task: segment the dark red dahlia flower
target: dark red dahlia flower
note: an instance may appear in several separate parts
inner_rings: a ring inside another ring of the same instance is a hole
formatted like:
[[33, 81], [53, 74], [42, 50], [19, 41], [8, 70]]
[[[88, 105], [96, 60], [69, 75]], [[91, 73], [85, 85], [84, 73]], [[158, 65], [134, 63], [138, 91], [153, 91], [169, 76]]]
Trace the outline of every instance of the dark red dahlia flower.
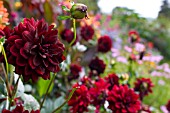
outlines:
[[108, 92], [109, 83], [108, 85], [108, 83], [104, 81], [105, 80], [100, 78], [99, 80], [95, 82], [93, 87], [92, 88], [91, 87], [89, 91], [91, 98], [91, 103], [99, 109], [100, 107], [100, 106], [104, 105]]
[[122, 86], [118, 86], [114, 85], [113, 89], [110, 91], [109, 91], [108, 95], [107, 100], [109, 104], [108, 108], [112, 110], [113, 112], [114, 113], [137, 113], [140, 109], [140, 101], [138, 100], [139, 96], [131, 89], [129, 89], [127, 85]]
[[129, 35], [128, 33], [130, 40], [131, 43], [139, 42], [140, 38], [140, 37], [137, 31], [136, 30], [133, 30], [129, 31]]
[[144, 96], [149, 95], [147, 94], [152, 93], [152, 87], [154, 86], [150, 78], [138, 78], [136, 82], [134, 83], [135, 85], [134, 90], [139, 92], [140, 99], [142, 100]]
[[89, 88], [91, 88], [93, 84], [93, 80], [90, 78], [86, 76], [85, 75], [82, 79], [81, 77], [81, 83]]
[[170, 112], [170, 99], [166, 105], [167, 110]]
[[[64, 29], [61, 33], [61, 38], [69, 43], [71, 43], [74, 38], [74, 32], [73, 32], [69, 29]], [[75, 45], [78, 40], [78, 36], [76, 36], [76, 39], [74, 43], [72, 44]]]
[[23, 106], [21, 105], [17, 106], [16, 107], [16, 108], [11, 111], [7, 110], [6, 109], [2, 110], [2, 113], [40, 113], [40, 110], [36, 110], [36, 111], [33, 110], [30, 112], [28, 110], [24, 110]]
[[50, 76], [50, 72], [58, 72], [60, 69], [59, 65], [64, 59], [63, 53], [64, 49], [64, 45], [60, 42], [57, 35], [58, 35], [58, 31], [53, 28], [54, 27], [53, 25], [49, 26], [47, 24], [44, 20], [36, 21], [32, 18], [33, 19], [24, 19], [24, 21], [14, 28], [14, 30], [12, 34], [8, 39], [7, 37], [6, 45], [7, 45], [5, 49], [6, 49], [7, 53], [11, 53], [8, 56], [8, 62], [13, 65], [15, 66], [15, 73], [16, 73], [23, 76], [24, 80], [27, 81], [31, 78], [34, 82], [35, 81], [39, 78], [37, 77], [41, 77], [44, 79], [48, 79]]
[[88, 25], [86, 25], [82, 27], [81, 30], [81, 37], [85, 40], [87, 41], [93, 38], [94, 33], [94, 29], [90, 26]]
[[70, 111], [73, 113], [82, 113], [86, 111], [88, 111], [88, 110], [87, 108], [90, 103], [90, 96], [88, 90], [88, 88], [84, 85], [80, 85], [76, 84], [72, 87], [74, 88], [79, 87], [74, 93], [70, 100], [68, 101], [68, 105], [71, 106]]
[[93, 70], [97, 71], [98, 75], [104, 72], [106, 65], [107, 64], [104, 64], [103, 60], [102, 60], [97, 57], [96, 57], [93, 59], [92, 60], [89, 65], [89, 69], [90, 67], [91, 71], [95, 71]]
[[110, 74], [106, 77], [105, 78], [106, 82], [110, 84], [109, 89], [110, 91], [112, 89], [114, 85], [119, 85], [119, 79], [117, 75], [113, 73], [111, 74]]
[[98, 41], [98, 51], [101, 52], [105, 53], [111, 50], [112, 45], [112, 41], [110, 37], [108, 36], [103, 36], [99, 38]]
[[79, 73], [81, 72], [82, 68], [80, 65], [76, 64], [71, 64], [70, 67], [70, 73], [68, 77], [69, 80], [76, 79], [79, 77]]

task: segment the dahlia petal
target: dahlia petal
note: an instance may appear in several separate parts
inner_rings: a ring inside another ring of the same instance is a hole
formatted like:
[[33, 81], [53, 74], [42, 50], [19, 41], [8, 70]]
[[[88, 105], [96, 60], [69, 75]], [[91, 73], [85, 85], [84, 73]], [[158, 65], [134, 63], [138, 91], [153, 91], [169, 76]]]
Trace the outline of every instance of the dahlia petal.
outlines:
[[27, 60], [21, 56], [19, 55], [16, 59], [16, 64], [20, 66], [25, 66], [27, 64]]
[[21, 39], [16, 39], [15, 42], [16, 47], [19, 49], [22, 47], [23, 47], [23, 40]]
[[23, 73], [23, 67], [19, 66], [15, 66], [15, 73], [19, 74], [20, 75], [24, 74]]
[[48, 59], [50, 62], [51, 63], [54, 65], [58, 65], [59, 64], [58, 60], [53, 57], [54, 58], [48, 58]]
[[14, 35], [10, 36], [7, 40], [10, 44], [10, 42], [14, 42], [16, 39], [20, 39], [21, 38], [17, 35]]
[[48, 71], [46, 71], [41, 77], [46, 80], [49, 79], [50, 79], [50, 72]]
[[58, 65], [55, 66], [51, 64], [52, 65], [50, 65], [47, 67], [49, 71], [54, 72], [58, 72], [60, 69]]
[[10, 51], [13, 56], [18, 56], [19, 52], [19, 48], [18, 50], [17, 48], [14, 44], [10, 49]]
[[33, 57], [30, 57], [28, 61], [29, 64], [32, 69], [35, 69], [36, 67], [33, 62]]
[[24, 48], [21, 48], [20, 51], [21, 56], [25, 58], [26, 59], [28, 59], [28, 55], [29, 57], [28, 52], [27, 54]]
[[[32, 34], [35, 32], [35, 27], [32, 25], [31, 24], [29, 21], [27, 24], [28, 27], [27, 27]], [[32, 24], [33, 24], [33, 23], [32, 22]]]
[[32, 74], [32, 77], [31, 75], [33, 82], [35, 82], [39, 79], [38, 78], [37, 74]]
[[48, 60], [44, 59], [42, 60], [44, 65], [46, 66], [44, 67], [48, 67], [49, 65], [49, 64]]
[[21, 32], [25, 30], [25, 26], [21, 23], [18, 25], [18, 29], [14, 29], [18, 32]]
[[41, 63], [41, 58], [37, 56], [39, 55], [35, 55], [33, 58], [33, 63], [35, 66], [39, 66]]
[[15, 61], [16, 59], [17, 58], [11, 55], [8, 57], [8, 63], [11, 64], [15, 65], [16, 62]]
[[26, 65], [24, 71], [25, 75], [31, 75], [32, 71], [31, 67], [28, 65]]
[[26, 42], [24, 46], [24, 50], [25, 48], [26, 52], [30, 52], [31, 46], [32, 48], [32, 43], [30, 42]]
[[25, 31], [22, 33], [23, 39], [23, 40], [27, 41], [31, 41], [30, 42], [34, 39], [33, 38], [29, 31]]
[[36, 72], [41, 75], [43, 75], [45, 73], [45, 69], [41, 66], [40, 66], [36, 68]]

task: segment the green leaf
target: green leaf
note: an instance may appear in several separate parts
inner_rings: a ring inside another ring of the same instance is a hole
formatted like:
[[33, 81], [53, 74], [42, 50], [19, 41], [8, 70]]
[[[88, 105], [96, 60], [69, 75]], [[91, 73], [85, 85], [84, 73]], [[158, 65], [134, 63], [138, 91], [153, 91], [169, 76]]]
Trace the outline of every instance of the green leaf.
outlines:
[[[51, 76], [55, 76], [50, 73], [50, 77], [51, 75], [50, 80], [45, 80], [41, 78], [38, 80], [37, 85], [37, 90], [41, 98], [44, 94], [45, 94], [49, 85], [51, 80], [53, 77]], [[54, 81], [51, 85], [51, 86], [48, 92], [49, 94], [51, 92], [54, 86]]]
[[62, 9], [65, 11], [70, 12], [70, 9], [69, 9], [65, 6], [63, 4]]
[[52, 10], [53, 12], [51, 4], [46, 0], [46, 1], [43, 5], [44, 10], [44, 14], [45, 18], [48, 23], [52, 23], [53, 21], [53, 14]]
[[64, 20], [72, 18], [69, 16], [65, 16], [61, 15], [63, 16], [58, 16], [58, 20]]

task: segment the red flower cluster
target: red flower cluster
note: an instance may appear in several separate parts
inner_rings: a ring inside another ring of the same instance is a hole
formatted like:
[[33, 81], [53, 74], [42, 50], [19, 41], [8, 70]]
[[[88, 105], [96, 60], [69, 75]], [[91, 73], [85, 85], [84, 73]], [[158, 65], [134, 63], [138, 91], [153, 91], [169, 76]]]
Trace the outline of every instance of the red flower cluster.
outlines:
[[104, 104], [107, 96], [109, 84], [108, 83], [104, 81], [105, 80], [100, 78], [99, 80], [94, 83], [94, 87], [90, 88], [89, 91], [89, 92], [91, 96], [92, 101], [90, 102], [95, 106], [97, 107], [95, 108], [98, 108]]
[[73, 113], [82, 113], [86, 111], [88, 111], [88, 110], [87, 108], [90, 103], [90, 96], [88, 92], [88, 88], [84, 85], [80, 85], [76, 84], [72, 87], [74, 88], [79, 87], [74, 93], [70, 100], [68, 101], [68, 105], [71, 106], [70, 111]]
[[117, 85], [118, 87], [119, 83], [119, 79], [117, 75], [113, 73], [114, 74], [110, 74], [106, 77], [105, 78], [106, 82], [110, 84], [109, 89], [110, 91], [112, 89], [114, 85]]
[[93, 70], [97, 71], [97, 75], [98, 75], [104, 72], [106, 66], [103, 61], [104, 60], [99, 59], [98, 57], [94, 57], [96, 58], [94, 59], [90, 62], [89, 67], [91, 70], [91, 71], [95, 71]]
[[132, 43], [139, 42], [140, 38], [140, 37], [137, 31], [136, 30], [133, 30], [129, 31], [129, 36], [131, 44]]
[[81, 30], [81, 37], [85, 40], [87, 41], [93, 38], [94, 33], [94, 29], [90, 26], [86, 25], [82, 27]]
[[40, 110], [36, 110], [36, 111], [33, 110], [30, 112], [28, 110], [24, 110], [23, 106], [21, 105], [18, 106], [17, 105], [15, 109], [11, 111], [7, 110], [6, 109], [2, 110], [2, 113], [40, 113]]
[[99, 38], [98, 41], [98, 51], [101, 52], [105, 53], [111, 50], [112, 45], [112, 41], [110, 37], [108, 36], [103, 36]]
[[170, 99], [166, 105], [167, 110], [170, 112]]
[[71, 64], [70, 67], [70, 75], [68, 77], [69, 80], [76, 79], [79, 77], [79, 73], [81, 72], [82, 68], [80, 65], [76, 64]]
[[140, 99], [142, 100], [144, 96], [149, 95], [147, 94], [152, 93], [152, 87], [154, 86], [150, 78], [138, 78], [136, 82], [134, 83], [135, 85], [134, 90], [139, 92]]
[[33, 19], [26, 19], [17, 26], [14, 29], [12, 33], [8, 37], [9, 33], [5, 33], [7, 40], [5, 44], [8, 57], [8, 62], [13, 65], [15, 66], [15, 73], [16, 73], [23, 76], [24, 80], [27, 81], [31, 78], [34, 82], [35, 81], [39, 78], [37, 77], [41, 77], [44, 79], [49, 79], [50, 75], [50, 72], [58, 72], [60, 69], [59, 64], [65, 59], [63, 55], [64, 47], [64, 46], [59, 40], [57, 34], [58, 36], [58, 31], [54, 29], [54, 25], [48, 26], [47, 23], [43, 21], [45, 20], [36, 21], [32, 18]]
[[[74, 33], [69, 29], [64, 29], [61, 33], [61, 38], [66, 41], [66, 42], [71, 43], [74, 38]], [[74, 43], [72, 44], [75, 45], [78, 40], [78, 37], [76, 35], [76, 39]]]
[[131, 89], [129, 89], [127, 85], [123, 86], [117, 86], [115, 85], [111, 91], [109, 91], [108, 95], [107, 100], [109, 104], [108, 108], [112, 110], [113, 112], [114, 113], [137, 113], [140, 109], [140, 101], [138, 99], [138, 95]]

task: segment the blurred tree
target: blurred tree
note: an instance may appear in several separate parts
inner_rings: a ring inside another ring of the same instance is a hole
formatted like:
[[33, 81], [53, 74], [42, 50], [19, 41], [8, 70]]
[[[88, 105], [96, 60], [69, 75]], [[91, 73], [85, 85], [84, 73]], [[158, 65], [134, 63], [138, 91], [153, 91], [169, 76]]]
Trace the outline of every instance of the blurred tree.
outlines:
[[158, 18], [163, 17], [170, 18], [170, 7], [168, 1], [169, 0], [163, 0], [163, 3], [161, 7], [161, 10], [159, 11]]

